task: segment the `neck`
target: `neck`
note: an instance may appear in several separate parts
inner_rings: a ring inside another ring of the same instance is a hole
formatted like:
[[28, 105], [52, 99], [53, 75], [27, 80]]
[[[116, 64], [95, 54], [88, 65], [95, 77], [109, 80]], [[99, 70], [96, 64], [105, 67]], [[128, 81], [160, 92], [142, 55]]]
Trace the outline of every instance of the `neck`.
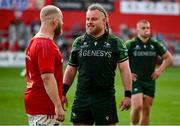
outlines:
[[39, 31], [35, 36], [36, 37], [40, 37], [49, 38], [53, 40], [54, 36], [54, 34], [51, 29], [52, 28], [46, 27], [48, 26], [44, 27], [42, 26]]
[[139, 34], [138, 37], [143, 43], [146, 43], [148, 41], [149, 37], [145, 38], [141, 37]]
[[97, 38], [101, 36], [105, 33], [105, 31], [101, 31], [101, 32], [95, 35], [93, 34], [89, 34], [95, 37], [96, 38]]

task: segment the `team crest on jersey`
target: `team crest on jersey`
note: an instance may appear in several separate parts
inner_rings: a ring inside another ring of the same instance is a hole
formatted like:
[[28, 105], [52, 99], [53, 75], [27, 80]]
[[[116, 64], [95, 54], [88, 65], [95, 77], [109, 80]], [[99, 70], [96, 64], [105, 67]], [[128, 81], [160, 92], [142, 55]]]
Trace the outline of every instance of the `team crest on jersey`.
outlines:
[[136, 45], [134, 49], [138, 50], [141, 49], [139, 45]]
[[111, 46], [111, 44], [107, 42], [106, 41], [104, 47], [106, 48], [110, 48]]
[[97, 41], [95, 41], [94, 43], [95, 47], [97, 45]]
[[151, 49], [154, 50], [154, 46], [152, 45], [150, 45]]
[[81, 46], [81, 48], [85, 48], [89, 46], [87, 42], [84, 42]]

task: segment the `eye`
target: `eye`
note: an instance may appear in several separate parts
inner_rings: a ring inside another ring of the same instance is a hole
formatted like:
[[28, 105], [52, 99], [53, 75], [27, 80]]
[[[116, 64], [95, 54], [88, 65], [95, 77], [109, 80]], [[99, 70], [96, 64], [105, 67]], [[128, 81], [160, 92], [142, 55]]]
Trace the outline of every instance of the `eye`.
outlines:
[[90, 18], [86, 18], [86, 19], [88, 22]]
[[140, 28], [144, 30], [145, 29], [150, 29], [150, 27], [144, 27]]

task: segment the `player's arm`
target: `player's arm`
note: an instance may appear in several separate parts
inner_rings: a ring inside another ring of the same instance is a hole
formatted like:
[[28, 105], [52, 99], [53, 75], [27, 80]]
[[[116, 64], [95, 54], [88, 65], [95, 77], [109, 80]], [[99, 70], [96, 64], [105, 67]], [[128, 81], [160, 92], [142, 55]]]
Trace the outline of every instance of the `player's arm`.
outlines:
[[48, 95], [53, 103], [55, 107], [55, 111], [57, 120], [62, 121], [64, 121], [65, 115], [63, 108], [61, 104], [60, 98], [58, 92], [57, 82], [56, 81], [53, 73], [43, 73], [45, 74], [41, 74], [41, 77], [43, 81], [45, 89]]
[[64, 71], [63, 84], [63, 94], [62, 99], [63, 107], [65, 103], [66, 105], [67, 107], [68, 105], [68, 101], [66, 95], [66, 94], [68, 91], [70, 87], [73, 82], [75, 76], [77, 72], [77, 68], [70, 65], [69, 64], [66, 68], [65, 73]]
[[122, 83], [125, 91], [128, 90], [132, 91], [131, 90], [132, 86], [131, 85], [132, 80], [131, 77], [131, 73], [129, 65], [129, 60], [126, 60], [126, 61], [119, 63], [118, 64], [118, 68], [119, 68], [122, 80]]
[[163, 61], [159, 67], [155, 70], [151, 76], [153, 80], [154, 80], [159, 77], [162, 72], [169, 66], [172, 64], [172, 56], [170, 52], [168, 51], [166, 51], [166, 53], [162, 55]]
[[129, 109], [131, 104], [131, 98], [130, 100], [131, 96], [131, 94], [132, 84], [131, 86], [132, 81], [131, 77], [131, 73], [129, 65], [129, 60], [126, 60], [126, 61], [119, 63], [118, 64], [118, 68], [119, 68], [122, 80], [123, 87], [125, 91], [125, 96], [121, 103], [121, 109], [122, 111], [126, 109]]
[[67, 65], [64, 75], [63, 80], [63, 95], [67, 95], [66, 94], [68, 91], [70, 87], [73, 82], [75, 76], [77, 72], [77, 68], [70, 65]]

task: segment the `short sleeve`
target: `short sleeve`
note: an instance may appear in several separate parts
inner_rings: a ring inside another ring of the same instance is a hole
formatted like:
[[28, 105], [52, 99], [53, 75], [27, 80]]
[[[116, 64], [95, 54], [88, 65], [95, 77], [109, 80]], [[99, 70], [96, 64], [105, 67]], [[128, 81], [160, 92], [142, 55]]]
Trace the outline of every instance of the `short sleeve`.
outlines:
[[71, 52], [68, 64], [75, 67], [78, 67], [78, 54], [79, 50], [78, 47], [78, 43], [79, 39], [77, 38], [73, 43]]
[[157, 51], [158, 55], [162, 56], [167, 50], [167, 47], [166, 49], [165, 44], [164, 46], [162, 42], [155, 42], [157, 43], [158, 53]]
[[124, 43], [123, 44], [123, 40], [119, 39], [118, 40], [118, 63], [126, 61], [128, 58], [128, 51]]
[[55, 52], [55, 48], [53, 46], [52, 42], [49, 40], [43, 40], [47, 42], [41, 42], [38, 47], [38, 66], [41, 74], [44, 73], [53, 73], [54, 71], [55, 56], [56, 56]]

